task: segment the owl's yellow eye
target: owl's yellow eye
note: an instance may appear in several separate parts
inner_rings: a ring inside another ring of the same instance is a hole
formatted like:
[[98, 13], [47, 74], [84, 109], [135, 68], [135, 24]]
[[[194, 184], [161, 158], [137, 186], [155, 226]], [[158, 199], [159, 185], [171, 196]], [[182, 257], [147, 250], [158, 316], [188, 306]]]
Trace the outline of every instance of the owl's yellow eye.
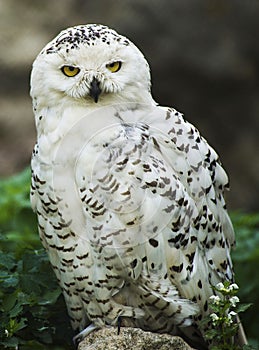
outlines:
[[123, 62], [117, 61], [106, 65], [107, 69], [111, 72], [114, 73], [120, 70], [122, 63]]
[[71, 66], [63, 66], [61, 69], [62, 73], [68, 77], [73, 77], [77, 75], [80, 71], [81, 70], [77, 67]]

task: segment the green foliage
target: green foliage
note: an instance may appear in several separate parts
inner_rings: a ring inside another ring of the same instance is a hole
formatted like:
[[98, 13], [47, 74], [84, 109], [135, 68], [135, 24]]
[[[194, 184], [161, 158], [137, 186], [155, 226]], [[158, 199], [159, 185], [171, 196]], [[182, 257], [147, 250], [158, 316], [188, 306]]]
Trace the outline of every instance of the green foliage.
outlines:
[[241, 346], [234, 344], [233, 339], [237, 335], [239, 327], [237, 315], [242, 312], [246, 311], [252, 304], [239, 304], [239, 299], [236, 295], [239, 288], [235, 283], [231, 284], [228, 280], [223, 283], [219, 283], [213, 287], [216, 295], [212, 295], [209, 299], [209, 307], [210, 313], [202, 322], [204, 327], [206, 324], [205, 338], [212, 342], [210, 349], [213, 350], [233, 350], [254, 349], [251, 345]]
[[251, 343], [259, 348], [258, 326], [259, 322], [258, 308], [259, 302], [259, 261], [259, 214], [248, 214], [238, 212], [230, 214], [236, 233], [236, 247], [232, 252], [232, 257], [233, 259], [237, 283], [240, 287], [239, 295], [242, 301], [246, 303], [253, 303], [252, 307], [248, 311], [242, 315], [242, 322], [247, 333]]
[[[13, 349], [19, 344], [19, 349], [23, 350], [46, 349], [56, 350], [65, 349], [71, 349], [71, 342], [72, 334], [67, 315], [64, 301], [49, 263], [48, 258], [40, 243], [36, 226], [36, 218], [31, 209], [29, 200], [30, 170], [26, 170], [17, 175], [0, 181], [0, 348]], [[255, 343], [258, 336], [257, 326], [259, 322], [258, 312], [259, 298], [259, 215], [233, 213], [232, 218], [236, 232], [237, 242], [236, 250], [232, 254], [234, 262], [237, 282], [240, 287], [239, 297], [245, 302], [252, 302], [253, 306], [242, 317], [249, 337], [254, 338]]]
[[[42, 248], [37, 232], [35, 216], [31, 210], [29, 198], [30, 171], [27, 169], [16, 176], [0, 181], [0, 302], [0, 348], [13, 349], [19, 345], [19, 349], [23, 350], [32, 349], [51, 349], [60, 350], [57, 344], [62, 344], [62, 349], [71, 347], [70, 340], [72, 336], [64, 302], [46, 253]], [[55, 338], [55, 347], [50, 347], [54, 342]]]
[[22, 252], [25, 246], [30, 246], [32, 247], [38, 244], [39, 240], [35, 234], [36, 228], [36, 218], [32, 212], [29, 199], [30, 183], [30, 170], [26, 168], [26, 170], [15, 176], [0, 181], [0, 231], [5, 234], [5, 238], [9, 238], [8, 243], [2, 242], [1, 247], [4, 245], [7, 249], [8, 245], [9, 250], [17, 253]]

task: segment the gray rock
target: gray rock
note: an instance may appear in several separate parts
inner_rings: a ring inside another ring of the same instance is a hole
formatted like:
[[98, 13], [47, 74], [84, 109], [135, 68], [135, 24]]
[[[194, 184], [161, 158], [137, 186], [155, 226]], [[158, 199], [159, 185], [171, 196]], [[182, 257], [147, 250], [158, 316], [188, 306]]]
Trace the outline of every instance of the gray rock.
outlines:
[[168, 334], [157, 334], [149, 332], [146, 332], [140, 329], [134, 328], [121, 328], [119, 336], [117, 333], [117, 329], [112, 327], [107, 327], [95, 331], [89, 334], [79, 345], [78, 350], [127, 350], [131, 349], [138, 350], [192, 350], [180, 337], [167, 335]]

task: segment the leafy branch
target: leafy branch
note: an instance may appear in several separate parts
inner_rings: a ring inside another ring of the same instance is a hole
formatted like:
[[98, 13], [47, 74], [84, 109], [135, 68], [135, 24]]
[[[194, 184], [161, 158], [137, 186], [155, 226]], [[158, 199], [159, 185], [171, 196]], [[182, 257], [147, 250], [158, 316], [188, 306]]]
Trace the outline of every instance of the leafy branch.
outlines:
[[252, 304], [239, 304], [240, 301], [237, 294], [239, 288], [237, 284], [227, 281], [223, 283], [219, 283], [212, 288], [216, 293], [209, 298], [209, 308], [212, 312], [203, 320], [202, 324], [207, 326], [205, 333], [205, 339], [209, 340], [212, 344], [210, 348], [212, 350], [242, 350], [254, 349], [252, 346], [246, 345], [242, 347], [234, 343], [234, 339], [238, 332], [239, 327], [238, 314], [247, 310]]

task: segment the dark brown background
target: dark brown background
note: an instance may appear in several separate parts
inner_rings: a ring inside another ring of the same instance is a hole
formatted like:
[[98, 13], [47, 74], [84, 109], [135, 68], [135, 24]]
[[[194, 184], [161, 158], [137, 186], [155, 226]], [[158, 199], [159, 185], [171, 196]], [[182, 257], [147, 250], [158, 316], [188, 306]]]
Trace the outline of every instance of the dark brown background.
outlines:
[[44, 45], [62, 29], [68, 26], [87, 23], [100, 23], [107, 24], [128, 37], [142, 50], [151, 65], [153, 81], [153, 95], [159, 104], [173, 106], [185, 113], [185, 117], [196, 126], [218, 152], [231, 180], [231, 191], [227, 196], [230, 209], [259, 210], [259, 64], [259, 0], [253, 0], [123, 0], [90, 0], [43, 0], [0, 0], [0, 176], [10, 175], [22, 169], [29, 164], [31, 150], [35, 140], [34, 122], [29, 95], [29, 75], [32, 61]]

